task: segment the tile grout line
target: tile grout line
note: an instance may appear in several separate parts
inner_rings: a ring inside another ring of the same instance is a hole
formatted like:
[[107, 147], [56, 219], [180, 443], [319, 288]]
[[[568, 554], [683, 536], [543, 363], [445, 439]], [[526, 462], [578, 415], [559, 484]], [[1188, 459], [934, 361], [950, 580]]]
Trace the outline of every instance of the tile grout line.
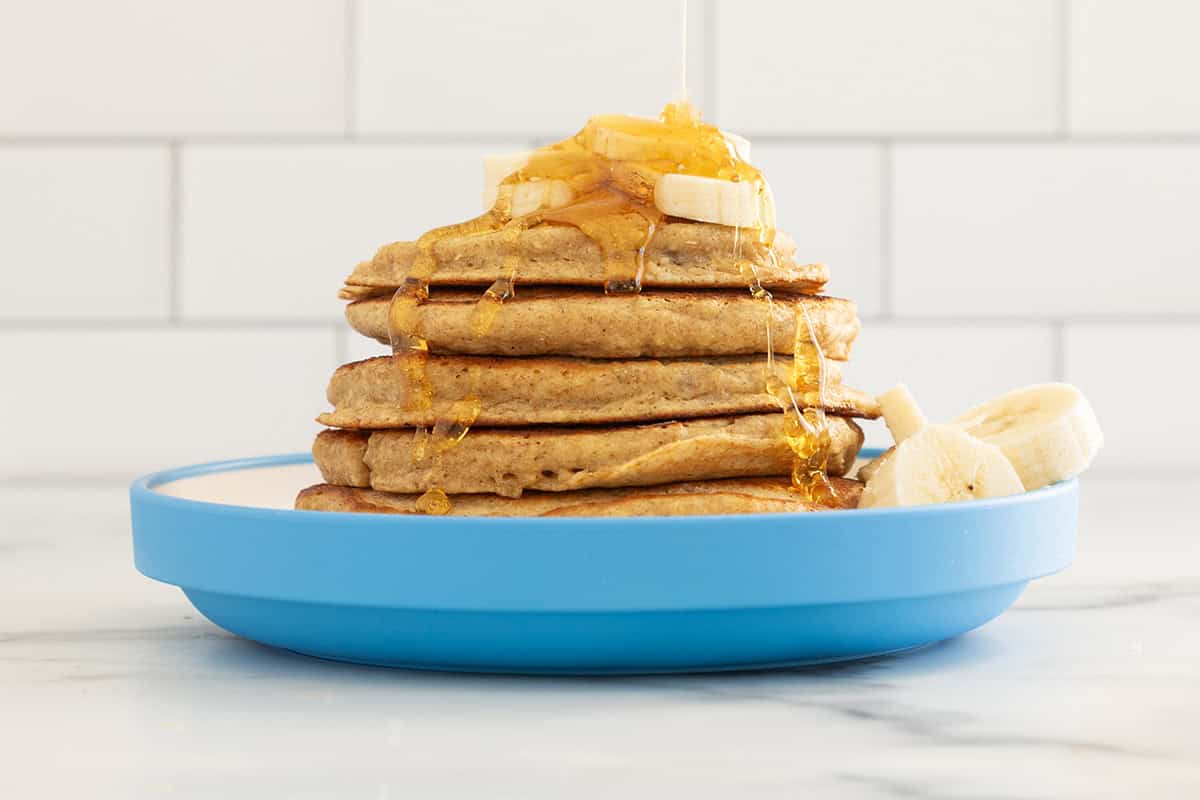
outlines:
[[1049, 325], [1057, 322], [1070, 325], [1149, 326], [1177, 324], [1200, 325], [1200, 313], [1161, 314], [1139, 313], [1079, 314], [1067, 317], [1053, 314], [990, 314], [986, 313], [941, 315], [928, 313], [902, 314], [887, 318], [877, 314], [860, 314], [860, 319], [865, 322], [924, 325], [951, 325], [968, 324], [1005, 326], [1012, 325]]
[[182, 179], [181, 164], [181, 144], [177, 141], [172, 141], [169, 145], [168, 241], [168, 320], [171, 325], [178, 325], [181, 314], [181, 288], [180, 284], [181, 262]]
[[344, 129], [346, 138], [357, 138], [357, 117], [358, 113], [357, 102], [358, 70], [358, 32], [357, 28], [359, 12], [357, 0], [345, 0], [344, 63]]
[[1052, 346], [1051, 363], [1053, 380], [1060, 382], [1066, 381], [1066, 323], [1061, 320], [1051, 322]]
[[885, 321], [896, 317], [895, 304], [895, 284], [893, 242], [894, 238], [894, 222], [893, 218], [894, 196], [894, 144], [886, 139], [879, 143], [879, 232], [880, 236], [879, 255], [880, 300], [881, 316]]
[[114, 333], [160, 331], [238, 331], [261, 332], [295, 329], [304, 330], [328, 330], [334, 323], [327, 319], [252, 319], [248, 318], [208, 319], [187, 318], [174, 321], [131, 319], [96, 319], [22, 320], [0, 319], [0, 333], [48, 333], [85, 331]]
[[705, 0], [702, 9], [703, 23], [703, 63], [704, 67], [702, 75], [703, 84], [702, 88], [703, 114], [710, 121], [718, 121], [718, 101], [716, 84], [717, 68], [717, 21], [718, 13], [716, 0]]
[[[37, 319], [23, 320], [8, 318], [0, 319], [0, 333], [70, 332], [89, 331], [97, 332], [180, 331], [239, 331], [262, 332], [294, 329], [312, 331], [330, 329], [344, 324], [340, 319], [320, 318], [251, 318], [247, 317], [209, 318], [190, 317], [176, 322], [132, 318], [114, 319], [92, 318]], [[1025, 327], [1061, 325], [1082, 326], [1151, 327], [1169, 325], [1184, 325], [1200, 327], [1200, 313], [1162, 314], [1100, 314], [1071, 316], [1002, 314], [952, 314], [942, 315], [923, 313], [886, 316], [878, 313], [863, 313], [859, 319], [865, 324], [936, 327], [940, 326]]]
[[1058, 0], [1058, 54], [1059, 58], [1057, 79], [1058, 109], [1057, 125], [1060, 136], [1069, 137], [1070, 125], [1070, 80], [1071, 0]]
[[[1077, 133], [1064, 136], [1060, 133], [957, 133], [880, 131], [871, 133], [855, 132], [772, 132], [747, 129], [737, 131], [755, 142], [767, 144], [811, 146], [850, 144], [877, 144], [882, 141], [898, 144], [936, 145], [994, 145], [1037, 146], [1049, 144], [1069, 144], [1081, 146], [1171, 146], [1194, 147], [1200, 144], [1200, 133], [1158, 133], [1136, 134], [1104, 133]], [[348, 142], [345, 133], [331, 134], [300, 133], [287, 135], [242, 133], [214, 134], [181, 133], [176, 135], [115, 134], [91, 135], [44, 133], [33, 135], [0, 135], [0, 148], [111, 147], [165, 146], [176, 143], [183, 147], [198, 145], [264, 146], [339, 145]], [[562, 136], [544, 132], [521, 131], [500, 133], [450, 131], [442, 133], [385, 133], [355, 134], [353, 144], [365, 146], [438, 145], [450, 147], [476, 147], [524, 140], [557, 141]], [[705, 117], [709, 116], [707, 105], [717, 105], [717, 92], [706, 88], [704, 95], [711, 93], [713, 98], [705, 101]]]
[[883, 319], [889, 320], [895, 317], [895, 304], [894, 297], [895, 285], [893, 243], [893, 189], [894, 185], [893, 164], [894, 148], [892, 143], [883, 140], [880, 151], [879, 219], [880, 249], [880, 306]]
[[[342, 145], [348, 141], [345, 133], [324, 134], [310, 133], [284, 134], [256, 134], [252, 133], [152, 135], [132, 134], [86, 135], [52, 133], [14, 136], [0, 133], [0, 148], [142, 147], [165, 146], [176, 143], [182, 146], [231, 146], [266, 147]], [[353, 136], [353, 142], [368, 147], [384, 147], [404, 145], [424, 146], [437, 145], [466, 148], [507, 143], [524, 139], [541, 138], [557, 142], [562, 136], [528, 131], [492, 133], [484, 131], [450, 131], [443, 133], [382, 133]]]
[[345, 325], [336, 322], [332, 327], [334, 338], [334, 351], [336, 362], [335, 367], [348, 363], [349, 359], [349, 342], [347, 332]]

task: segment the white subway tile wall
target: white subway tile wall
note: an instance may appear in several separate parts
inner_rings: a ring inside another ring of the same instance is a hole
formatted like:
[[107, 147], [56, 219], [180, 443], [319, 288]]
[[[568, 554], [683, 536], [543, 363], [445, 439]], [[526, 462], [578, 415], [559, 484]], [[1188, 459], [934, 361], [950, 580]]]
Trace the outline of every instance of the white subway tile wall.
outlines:
[[[1195, 414], [1194, 398], [1200, 391], [1200, 377], [1195, 366], [1200, 354], [1200, 325], [1173, 323], [1119, 324], [1070, 324], [1066, 330], [1065, 349], [1066, 379], [1080, 386], [1091, 400], [1105, 430], [1106, 446], [1097, 463], [1101, 468], [1170, 471], [1195, 468], [1200, 462], [1200, 415]], [[1160, 401], [1153, 406], [1140, 399], [1151, 396]]]
[[9, 378], [0, 390], [0, 436], [6, 444], [0, 463], [0, 479], [127, 477], [142, 471], [222, 458], [307, 450], [318, 427], [312, 419], [325, 408], [324, 387], [336, 362], [335, 339], [329, 327], [230, 328], [225, 330], [154, 327], [111, 330], [81, 330], [0, 332], [0, 355]]
[[137, 319], [165, 321], [168, 315], [170, 238], [169, 199], [169, 154], [166, 146], [124, 145], [93, 147], [51, 145], [0, 147], [0, 262], [3, 266], [4, 285], [0, 295], [0, 319], [27, 321], [53, 320], [71, 323]]
[[1056, 126], [1057, 4], [1046, 0], [841, 0], [800, 0], [784, 3], [773, 0], [720, 0], [715, 8], [717, 109], [723, 124], [752, 133], [886, 134], [891, 133], [1046, 133]]
[[[600, 111], [651, 113], [679, 87], [677, 4], [618, 1], [591, 15], [572, 4], [337, 0], [149, 3], [6, 3], [0, 11], [0, 351], [6, 367], [0, 385], [0, 478], [112, 478], [188, 461], [308, 448], [330, 370], [340, 361], [385, 352], [345, 329], [334, 293], [347, 270], [382, 244], [473, 213], [478, 207], [481, 156], [563, 136]], [[1189, 359], [1200, 340], [1200, 95], [1192, 89], [1200, 63], [1191, 35], [1200, 19], [1195, 3], [1161, 0], [856, 0], [842, 3], [693, 0], [688, 34], [688, 86], [711, 118], [754, 139], [755, 157], [773, 183], [781, 223], [800, 243], [801, 258], [831, 265], [831, 292], [858, 301], [865, 327], [847, 374], [873, 393], [904, 379], [936, 419], [1018, 384], [1055, 379], [1075, 380], [1092, 396], [1109, 436], [1101, 468], [1200, 468], [1200, 427], [1190, 415], [1130, 411], [1135, 375], [1185, 405], [1196, 385]], [[874, 425], [869, 441], [887, 443], [882, 425]]]
[[966, 314], [993, 316], [1200, 313], [1200, 224], [1200, 145], [1020, 144], [1000, 145], [900, 145], [895, 150], [893, 182], [894, 310], [900, 314], [959, 316]]
[[1070, 120], [1075, 131], [1102, 134], [1190, 134], [1200, 129], [1200, 94], [1197, 90], [1197, 78], [1200, 74], [1200, 50], [1197, 46], [1197, 35], [1200, 30], [1200, 4], [1190, 0], [1142, 0], [1135, 2], [1104, 0], [1077, 0], [1072, 5], [1070, 31]]
[[862, 315], [874, 315], [882, 312], [882, 240], [881, 197], [883, 169], [881, 148], [869, 145], [803, 145], [762, 144], [752, 147], [752, 158], [774, 187], [786, 187], [786, 197], [778, 197], [777, 225], [797, 240], [801, 260], [825, 263], [833, 270], [828, 293], [854, 299]]
[[678, 87], [679, 53], [679, 11], [677, 3], [639, 0], [608, 0], [598, 8], [541, 0], [506, 0], [502, 2], [447, 2], [360, 0], [358, 19], [359, 62], [356, 127], [364, 133], [477, 134], [567, 134], [578, 129], [588, 116], [610, 109], [653, 115]]
[[[1056, 338], [1049, 326], [1034, 324], [1003, 324], [963, 321], [954, 325], [884, 321], [864, 325], [845, 373], [848, 382], [876, 395], [903, 381], [910, 388], [926, 415], [933, 420], [949, 420], [972, 406], [1018, 386], [1055, 380]], [[887, 447], [893, 442], [882, 421], [862, 425], [867, 433], [867, 446]]]
[[341, 0], [190, 0], [168, 3], [122, 0], [91, 3], [84, 0], [41, 0], [35, 3], [5, 2], [0, 18], [0, 133], [30, 136], [102, 134], [123, 137], [213, 134], [247, 134], [342, 133], [345, 121], [347, 59], [346, 36], [347, 5]]
[[370, 338], [358, 335], [346, 327], [344, 339], [340, 351], [345, 357], [345, 361], [357, 361], [389, 354], [391, 349], [385, 344]]
[[379, 245], [402, 239], [413, 239], [430, 228], [479, 213], [483, 154], [489, 152], [524, 149], [529, 144], [519, 140], [485, 148], [474, 146], [420, 146], [331, 144], [287, 146], [197, 146], [183, 151], [181, 174], [180, 312], [183, 319], [341, 320], [343, 304], [335, 298], [341, 280], [360, 261], [370, 259]]

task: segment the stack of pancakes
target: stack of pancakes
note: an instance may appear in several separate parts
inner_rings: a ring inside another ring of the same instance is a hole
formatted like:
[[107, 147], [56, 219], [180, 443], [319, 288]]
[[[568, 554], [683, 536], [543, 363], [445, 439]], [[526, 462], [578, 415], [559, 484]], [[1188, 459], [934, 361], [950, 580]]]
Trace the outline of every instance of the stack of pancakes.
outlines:
[[[541, 225], [512, 236], [489, 234], [442, 238], [433, 248], [438, 267], [429, 281], [429, 297], [416, 308], [415, 333], [427, 342], [429, 353], [418, 374], [386, 356], [344, 365], [334, 373], [327, 396], [334, 409], [318, 419], [332, 428], [319, 433], [312, 452], [326, 483], [302, 491], [298, 509], [414, 513], [430, 510], [427, 493], [446, 493], [451, 514], [504, 516], [680, 514], [807, 510], [856, 505], [860, 485], [845, 479], [864, 438], [853, 418], [878, 416], [875, 400], [842, 384], [840, 364], [848, 358], [860, 325], [852, 301], [817, 295], [829, 277], [825, 266], [797, 263], [794, 243], [781, 233], [772, 248], [738, 241], [733, 227], [673, 220], [659, 228], [644, 253], [640, 294], [605, 294], [606, 257], [593, 241], [573, 226]], [[791, 353], [798, 323], [805, 326], [802, 303], [827, 360], [825, 401], [831, 441], [829, 465], [838, 500], [816, 507], [791, 487], [792, 453], [784, 436], [784, 416], [767, 390], [768, 340], [776, 352], [773, 368], [786, 381], [791, 375]], [[410, 241], [385, 246], [346, 280], [347, 319], [355, 331], [387, 344], [390, 298], [407, 279], [419, 248]], [[517, 289], [482, 326], [477, 305], [485, 287], [515, 270]], [[747, 291], [747, 269], [775, 296], [771, 304]]]

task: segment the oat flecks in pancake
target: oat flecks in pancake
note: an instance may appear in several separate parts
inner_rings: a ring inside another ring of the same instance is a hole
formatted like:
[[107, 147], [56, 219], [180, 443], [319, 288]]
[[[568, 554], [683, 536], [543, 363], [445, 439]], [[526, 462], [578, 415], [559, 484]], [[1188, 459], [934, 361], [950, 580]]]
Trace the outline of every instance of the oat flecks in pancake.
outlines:
[[[558, 516], [667, 516], [713, 514], [813, 511], [856, 508], [862, 487], [861, 482], [840, 478], [832, 478], [838, 501], [830, 506], [814, 507], [793, 489], [787, 478], [759, 478], [695, 482], [625, 489], [598, 489], [556, 493], [528, 492], [516, 499], [490, 495], [453, 496], [450, 514], [460, 516], [542, 517]], [[416, 494], [395, 494], [366, 489], [320, 484], [303, 490], [295, 502], [299, 510], [408, 514], [415, 513]]]
[[[447, 291], [431, 293], [429, 301], [416, 307], [415, 333], [428, 341], [430, 352], [506, 356], [562, 355], [589, 358], [667, 358], [697, 356], [744, 355], [767, 352], [767, 305], [744, 292], [645, 292], [635, 295], [605, 295], [594, 291], [559, 289], [525, 289], [501, 306], [486, 336], [477, 336], [470, 323], [478, 292]], [[834, 297], [781, 295], [773, 301], [772, 333], [775, 352], [791, 353], [800, 302], [806, 305], [819, 343], [828, 359], [847, 360], [860, 327], [854, 302]], [[352, 302], [345, 311], [353, 330], [387, 344], [388, 297]]]
[[[598, 245], [575, 227], [546, 224], [525, 230], [511, 244], [506, 236], [498, 233], [444, 239], [433, 248], [439, 264], [430, 279], [431, 285], [488, 285], [507, 273], [507, 261], [515, 246], [519, 258], [518, 283], [582, 286], [604, 286], [606, 261]], [[659, 227], [646, 250], [642, 285], [649, 288], [744, 288], [748, 283], [735, 258], [735, 229], [714, 224], [674, 221]], [[795, 263], [795, 242], [783, 234], [777, 234], [773, 258], [746, 233], [741, 233], [740, 258], [755, 264], [763, 284], [771, 289], [810, 293], [819, 292], [828, 279], [828, 269], [823, 265]], [[404, 283], [418, 251], [414, 242], [399, 242], [381, 247], [372, 260], [359, 264], [346, 282], [345, 299], [359, 299], [367, 292], [397, 288]]]
[[[564, 491], [590, 488], [641, 486], [685, 481], [789, 475], [794, 458], [783, 436], [783, 415], [775, 413], [701, 419], [637, 426], [473, 428], [468, 441], [433, 458], [415, 456], [413, 430], [362, 432], [332, 429], [321, 433], [313, 446], [314, 459], [327, 483], [403, 493], [418, 493], [437, 487], [451, 494], [484, 492], [517, 497], [525, 490]], [[843, 475], [851, 467], [864, 439], [861, 429], [850, 419], [830, 416], [830, 475]]]
[[[762, 355], [683, 359], [598, 360], [556, 357], [504, 358], [465, 356], [430, 356], [424, 371], [434, 398], [430, 408], [412, 408], [409, 375], [385, 356], [344, 365], [335, 372], [326, 394], [334, 410], [317, 418], [320, 423], [331, 427], [367, 429], [426, 427], [451, 414], [453, 400], [470, 396], [479, 399], [482, 410], [474, 422], [475, 427], [532, 425], [605, 424], [667, 420], [773, 411], [778, 404], [765, 390], [767, 365]], [[876, 418], [879, 412], [877, 401], [865, 393], [841, 384], [841, 363], [829, 361], [825, 410], [842, 416]], [[785, 380], [791, 369], [790, 357], [779, 356], [775, 368]]]

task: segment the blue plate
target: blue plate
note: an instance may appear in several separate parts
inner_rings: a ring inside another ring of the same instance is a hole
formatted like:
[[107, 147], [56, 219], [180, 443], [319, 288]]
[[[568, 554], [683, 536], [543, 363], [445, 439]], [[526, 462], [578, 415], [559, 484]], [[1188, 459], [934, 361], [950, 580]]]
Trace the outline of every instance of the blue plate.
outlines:
[[[1073, 559], [1078, 500], [1077, 480], [1015, 497], [911, 508], [792, 514], [619, 518], [447, 518], [313, 512], [243, 506], [250, 487], [289, 470], [311, 470], [307, 454], [203, 464], [149, 475], [133, 482], [131, 499], [136, 567], [145, 575], [181, 587], [196, 608], [217, 625], [246, 638], [318, 657], [379, 665], [466, 671], [581, 674], [707, 671], [779, 667], [859, 658], [921, 646], [969, 631], [1005, 611], [1031, 579], [1064, 569]], [[223, 478], [225, 488], [205, 490], [210, 501], [188, 499], [178, 488]], [[303, 475], [286, 487], [289, 498], [303, 485]]]

